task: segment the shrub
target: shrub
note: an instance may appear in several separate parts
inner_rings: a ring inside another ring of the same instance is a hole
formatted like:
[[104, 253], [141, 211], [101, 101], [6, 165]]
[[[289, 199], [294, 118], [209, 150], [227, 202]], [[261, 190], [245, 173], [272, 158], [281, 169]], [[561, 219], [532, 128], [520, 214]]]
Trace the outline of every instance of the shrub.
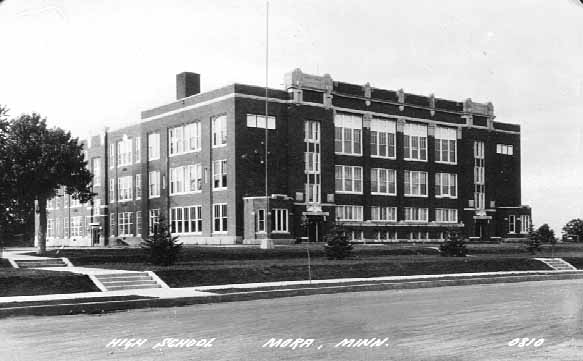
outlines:
[[536, 252], [541, 250], [542, 243], [541, 238], [541, 237], [538, 231], [534, 230], [534, 227], [531, 225], [529, 229], [528, 238], [527, 244], [526, 245], [529, 252], [533, 254], [536, 254]]
[[148, 252], [149, 262], [155, 265], [159, 265], [168, 266], [174, 264], [178, 255], [182, 249], [182, 243], [177, 243], [178, 236], [173, 238], [164, 222], [160, 221], [157, 227], [155, 227], [153, 236], [146, 239], [141, 243], [141, 247]]
[[447, 232], [447, 238], [444, 243], [440, 244], [440, 252], [442, 256], [449, 257], [464, 257], [467, 255], [467, 251], [466, 242], [458, 229], [452, 229]]
[[324, 247], [325, 252], [328, 259], [343, 259], [347, 257], [352, 253], [353, 247], [349, 241], [344, 230], [340, 228], [334, 227], [326, 237], [326, 243]]

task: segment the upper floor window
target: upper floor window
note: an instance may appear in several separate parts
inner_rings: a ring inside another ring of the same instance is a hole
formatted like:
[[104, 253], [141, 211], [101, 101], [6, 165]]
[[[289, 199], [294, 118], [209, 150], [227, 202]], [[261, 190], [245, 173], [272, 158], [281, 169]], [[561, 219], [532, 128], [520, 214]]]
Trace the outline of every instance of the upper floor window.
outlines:
[[335, 185], [336, 192], [345, 193], [362, 193], [362, 167], [356, 166], [337, 165], [335, 168]]
[[158, 171], [150, 171], [149, 173], [148, 180], [149, 188], [148, 186], [149, 198], [152, 198], [160, 196], [160, 172]]
[[118, 200], [121, 201], [127, 201], [132, 200], [132, 176], [124, 176], [126, 177], [122, 177], [118, 178]]
[[136, 137], [135, 140], [135, 161], [136, 163], [140, 163], [141, 161], [141, 137]]
[[221, 115], [212, 118], [212, 147], [218, 147], [226, 145], [227, 141], [227, 115]]
[[93, 182], [93, 186], [100, 186], [101, 184], [101, 158], [93, 158], [92, 161], [92, 166]]
[[443, 173], [435, 173], [435, 197], [440, 198], [442, 197], [457, 198], [457, 174]]
[[227, 160], [217, 160], [212, 162], [213, 180], [213, 189], [216, 190], [223, 189], [227, 188]]
[[200, 122], [195, 122], [190, 124], [169, 129], [169, 154], [172, 155], [182, 154], [201, 150], [201, 129]]
[[152, 134], [148, 134], [148, 159], [149, 161], [153, 160], [156, 160], [160, 158], [160, 134], [158, 133], [150, 133]]
[[377, 118], [373, 118], [371, 122], [371, 157], [395, 158], [396, 154], [396, 121]]
[[335, 151], [337, 154], [356, 155], [362, 155], [362, 116], [347, 114], [337, 113], [334, 119], [335, 131]]
[[126, 138], [117, 142], [117, 167], [123, 166], [132, 165], [132, 138]]
[[377, 168], [371, 168], [371, 193], [375, 194], [396, 195], [396, 170], [391, 169]]
[[336, 220], [343, 221], [363, 221], [363, 206], [345, 205], [337, 205], [336, 208]]
[[397, 221], [397, 208], [395, 207], [386, 207], [372, 206], [371, 209], [371, 220], [376, 221]]
[[457, 144], [457, 130], [453, 128], [439, 127], [435, 127], [435, 161], [441, 163], [445, 163], [456, 164], [457, 160], [456, 152]]
[[497, 146], [496, 150], [498, 154], [509, 155], [513, 155], [513, 145], [501, 144], [497, 144]]
[[276, 129], [276, 117], [274, 116], [268, 116], [267, 119], [267, 123], [265, 119], [265, 115], [247, 114], [247, 127], [252, 128], [261, 128], [265, 129], [267, 126], [267, 129]]
[[142, 187], [141, 178], [141, 174], [136, 174], [135, 177], [135, 198], [137, 199], [141, 199], [141, 191]]
[[428, 220], [428, 208], [423, 208], [405, 207], [405, 221], [412, 221], [427, 222]]
[[133, 212], [122, 212], [118, 213], [118, 236], [130, 236], [132, 235], [131, 231], [132, 221]]
[[427, 161], [427, 125], [407, 123], [404, 128], [404, 159], [408, 160]]
[[201, 163], [197, 164], [170, 168], [170, 194], [178, 194], [202, 191], [202, 182]]
[[404, 176], [405, 190], [404, 189], [405, 196], [420, 197], [426, 197], [428, 193], [427, 192], [427, 172], [421, 171], [413, 171], [405, 170]]
[[114, 143], [111, 143], [109, 149], [109, 168], [111, 168], [115, 167], [115, 162], [116, 158], [115, 155], [115, 151], [116, 147]]

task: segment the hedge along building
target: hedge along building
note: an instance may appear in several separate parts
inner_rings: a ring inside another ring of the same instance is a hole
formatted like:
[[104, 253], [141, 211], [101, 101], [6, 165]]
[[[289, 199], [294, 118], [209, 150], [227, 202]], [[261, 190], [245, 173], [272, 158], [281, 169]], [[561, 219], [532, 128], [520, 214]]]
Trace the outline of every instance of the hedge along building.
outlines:
[[355, 241], [384, 242], [442, 240], [447, 229], [457, 227], [473, 240], [524, 237], [530, 224], [530, 207], [521, 205], [520, 129], [518, 125], [496, 122], [491, 104], [480, 104], [469, 99], [459, 102], [424, 96], [335, 81], [329, 75], [317, 76], [306, 74], [297, 69], [285, 76], [285, 90], [235, 84], [200, 94], [200, 76], [194, 73], [177, 74], [177, 101], [143, 112], [139, 124], [104, 132], [87, 140], [87, 160], [95, 175], [94, 188], [96, 195], [93, 205], [76, 207], [85, 220], [85, 227], [71, 226], [70, 207], [49, 209], [49, 245], [73, 244], [71, 238], [79, 245], [111, 245], [113, 239], [139, 238], [148, 234], [162, 217], [167, 221], [172, 232], [187, 244], [219, 244], [258, 243], [267, 237], [280, 242], [291, 242], [302, 236], [318, 242], [334, 224], [343, 226]]

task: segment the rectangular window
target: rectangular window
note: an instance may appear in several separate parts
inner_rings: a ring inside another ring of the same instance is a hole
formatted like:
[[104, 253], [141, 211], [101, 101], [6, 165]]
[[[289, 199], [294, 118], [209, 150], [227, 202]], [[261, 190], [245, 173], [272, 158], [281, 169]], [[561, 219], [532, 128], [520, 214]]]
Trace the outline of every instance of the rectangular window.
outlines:
[[170, 194], [174, 195], [202, 191], [202, 175], [201, 164], [182, 166], [174, 168], [170, 168]]
[[141, 216], [142, 218], [142, 213], [141, 211], [137, 211], [136, 214], [136, 236], [140, 236], [142, 233], [142, 221]]
[[156, 160], [160, 158], [160, 134], [158, 133], [150, 133], [152, 134], [148, 134], [148, 159], [149, 161]]
[[115, 166], [115, 161], [116, 159], [115, 154], [115, 150], [116, 148], [114, 143], [111, 143], [109, 149], [109, 168], [114, 168]]
[[457, 198], [457, 174], [443, 173], [435, 173], [435, 198]]
[[497, 144], [497, 146], [496, 150], [498, 154], [507, 155], [513, 155], [513, 145], [501, 144]]
[[91, 162], [92, 162], [93, 185], [94, 186], [100, 186], [101, 184], [101, 158], [93, 158]]
[[530, 216], [528, 215], [521, 215], [520, 218], [521, 233], [525, 234], [529, 232], [530, 226]]
[[391, 169], [377, 168], [371, 168], [371, 194], [388, 195], [396, 195], [396, 170]]
[[265, 115], [247, 114], [247, 127], [252, 128], [261, 128], [265, 129], [266, 125], [268, 130], [269, 129], [276, 129], [276, 117], [272, 116], [268, 116], [267, 124], [265, 120]]
[[227, 226], [227, 204], [214, 204], [213, 209], [213, 233], [226, 233], [228, 229]]
[[266, 224], [265, 213], [265, 209], [258, 209], [257, 212], [257, 233], [265, 232], [266, 230], [265, 226]]
[[110, 178], [109, 183], [109, 202], [111, 203], [115, 203], [116, 201], [115, 195], [116, 185], [115, 180], [114, 178]]
[[453, 128], [441, 127], [435, 127], [435, 161], [440, 163], [457, 164], [457, 130]]
[[160, 211], [159, 209], [150, 209], [149, 212], [149, 225], [148, 223], [149, 229], [149, 233], [152, 234], [155, 232], [157, 227], [159, 223], [159, 219]]
[[516, 231], [516, 217], [513, 215], [509, 215], [508, 220], [508, 233], [515, 233]]
[[404, 159], [406, 160], [427, 161], [427, 125], [407, 123], [404, 128]]
[[436, 208], [435, 211], [435, 222], [450, 223], [457, 223], [458, 219], [458, 210], [456, 209]]
[[82, 237], [83, 235], [83, 217], [81, 216], [73, 216], [75, 217], [71, 217], [71, 221], [70, 236], [73, 237]]
[[120, 202], [125, 201], [130, 201], [133, 199], [132, 194], [132, 176], [124, 176], [126, 177], [122, 177], [118, 178], [118, 199]]
[[48, 238], [52, 238], [56, 237], [55, 219], [47, 219], [47, 236]]
[[273, 225], [273, 232], [276, 233], [280, 232], [281, 233], [287, 233], [288, 231], [288, 210], [286, 209], [273, 209], [272, 211], [274, 224]]
[[192, 123], [168, 129], [169, 139], [169, 152], [170, 156], [192, 152], [201, 150], [201, 128], [199, 121]]
[[485, 209], [485, 160], [484, 141], [474, 141], [474, 207], [477, 209]]
[[149, 174], [148, 180], [149, 184], [149, 198], [152, 198], [160, 196], [160, 172], [158, 171], [150, 171]]
[[186, 186], [186, 190], [192, 192], [198, 192], [202, 191], [202, 167], [200, 163], [188, 166], [186, 177], [187, 177]]
[[72, 208], [76, 208], [81, 207], [82, 204], [81, 203], [78, 199], [76, 199], [71, 196], [69, 196], [69, 207]]
[[428, 221], [428, 210], [427, 208], [423, 208], [405, 207], [405, 221], [426, 222]]
[[337, 113], [334, 118], [335, 132], [335, 151], [338, 154], [353, 155], [362, 156], [362, 116], [349, 114]]
[[395, 207], [386, 207], [372, 206], [371, 209], [371, 220], [376, 221], [397, 221], [397, 208]]
[[336, 187], [336, 192], [341, 193], [362, 193], [362, 167], [356, 166], [352, 166], [336, 165], [335, 169]]
[[227, 141], [227, 118], [225, 114], [220, 116], [214, 117], [212, 119], [212, 147], [220, 147], [226, 145]]
[[396, 155], [396, 121], [379, 118], [373, 118], [371, 122], [371, 157], [390, 158], [394, 159]]
[[117, 142], [117, 167], [127, 166], [132, 164], [132, 138], [127, 138]]
[[140, 163], [141, 161], [141, 137], [136, 137], [135, 140], [135, 160], [136, 164]]
[[113, 212], [109, 214], [110, 220], [110, 235], [113, 236], [117, 235], [116, 219], [116, 215], [117, 216], [115, 212]]
[[171, 233], [177, 233], [181, 234], [186, 233], [202, 233], [202, 206], [190, 206], [188, 207], [177, 207], [171, 208], [170, 217]]
[[405, 170], [404, 176], [405, 190], [404, 189], [405, 196], [414, 197], [427, 197], [427, 172], [421, 171], [413, 171]]
[[363, 206], [345, 205], [337, 205], [336, 208], [336, 221], [363, 221]]
[[213, 167], [212, 171], [213, 173], [213, 189], [216, 190], [227, 189], [227, 169], [226, 165], [228, 160], [218, 160], [213, 162]]
[[118, 214], [118, 236], [132, 236], [131, 230], [132, 222], [132, 217], [133, 213], [131, 212], [121, 212], [119, 213]]
[[136, 174], [135, 177], [135, 196], [136, 200], [141, 199], [142, 190], [141, 175], [142, 174]]
[[321, 160], [320, 137], [320, 121], [306, 120], [304, 123], [304, 161], [305, 185], [306, 203], [321, 203], [321, 168], [320, 164]]

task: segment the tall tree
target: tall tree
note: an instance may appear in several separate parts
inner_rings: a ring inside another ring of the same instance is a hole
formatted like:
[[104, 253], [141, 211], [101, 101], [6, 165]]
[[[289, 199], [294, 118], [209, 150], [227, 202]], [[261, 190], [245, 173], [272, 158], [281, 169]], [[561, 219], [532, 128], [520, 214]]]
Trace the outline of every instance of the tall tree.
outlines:
[[11, 197], [13, 181], [10, 176], [10, 161], [7, 150], [8, 138], [8, 109], [4, 106], [0, 106], [0, 249], [3, 247], [4, 243], [5, 232], [8, 224], [12, 222], [11, 210], [13, 207], [13, 202]]
[[546, 243], [555, 243], [556, 241], [555, 237], [554, 232], [549, 226], [549, 225], [545, 223], [545, 224], [541, 225], [537, 230], [537, 233], [541, 242]]
[[58, 128], [48, 128], [45, 120], [39, 115], [34, 113], [30, 115], [23, 115], [9, 122], [7, 148], [11, 162], [11, 173], [15, 181], [15, 191], [13, 197], [21, 204], [29, 204], [35, 200], [38, 202], [39, 224], [37, 237], [39, 246], [38, 253], [42, 254], [46, 252], [46, 241], [47, 219], [46, 209], [47, 199], [52, 198], [60, 187], [64, 186], [66, 193], [83, 202], [89, 201], [92, 197], [91, 187], [92, 175], [86, 167], [87, 163], [84, 159], [83, 149], [77, 138], [73, 138], [70, 133]]
[[563, 238], [572, 237], [574, 237], [576, 241], [583, 241], [583, 220], [579, 219], [574, 219], [570, 221], [562, 228], [563, 234]]

